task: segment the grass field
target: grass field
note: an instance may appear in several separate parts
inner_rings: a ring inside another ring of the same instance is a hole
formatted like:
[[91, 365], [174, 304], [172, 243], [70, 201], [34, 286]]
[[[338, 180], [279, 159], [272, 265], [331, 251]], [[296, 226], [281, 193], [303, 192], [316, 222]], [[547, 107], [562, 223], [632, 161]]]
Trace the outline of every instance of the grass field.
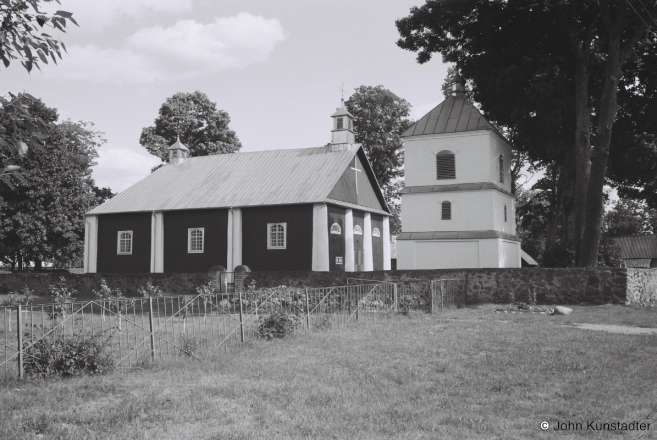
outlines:
[[[285, 340], [251, 342], [229, 352], [220, 351], [200, 361], [189, 360], [156, 365], [148, 369], [104, 376], [37, 382], [12, 383], [0, 390], [0, 438], [13, 439], [45, 438], [162, 439], [243, 439], [310, 438], [359, 439], [446, 439], [657, 438], [657, 335], [623, 335], [577, 329], [572, 323], [604, 323], [657, 327], [657, 310], [619, 306], [575, 307], [573, 316], [491, 313], [495, 306], [486, 305], [431, 315], [418, 313], [365, 321], [346, 328], [303, 333]], [[648, 431], [617, 432], [586, 431], [586, 421], [611, 422], [639, 421], [652, 424]], [[541, 431], [540, 422], [583, 422], [583, 431]]]

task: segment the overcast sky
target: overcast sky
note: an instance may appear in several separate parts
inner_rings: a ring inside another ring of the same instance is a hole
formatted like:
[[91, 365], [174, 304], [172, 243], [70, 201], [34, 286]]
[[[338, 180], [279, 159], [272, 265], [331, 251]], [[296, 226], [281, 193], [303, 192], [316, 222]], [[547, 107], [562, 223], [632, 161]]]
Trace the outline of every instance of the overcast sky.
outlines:
[[1, 93], [27, 91], [60, 111], [60, 118], [94, 122], [96, 129], [104, 132], [107, 143], [101, 150], [94, 176], [97, 184], [121, 191], [146, 176], [159, 161], [138, 144], [142, 128], [151, 125], [165, 99], [177, 92], [202, 91], [232, 118], [230, 127], [235, 130], [243, 145], [242, 151], [314, 147], [330, 142], [331, 115], [339, 103], [341, 82], [350, 93], [360, 85], [382, 85], [413, 104], [413, 118], [419, 118], [442, 100], [440, 88], [448, 68], [439, 57], [423, 65], [416, 64], [415, 54], [396, 47], [398, 36], [394, 20], [408, 15], [411, 7], [423, 5], [424, 0], [398, 0], [386, 2], [370, 0], [63, 0], [57, 8], [71, 12], [81, 26], [61, 35], [69, 52], [57, 66], [50, 64], [28, 74], [17, 61], [0, 73], [3, 77]]

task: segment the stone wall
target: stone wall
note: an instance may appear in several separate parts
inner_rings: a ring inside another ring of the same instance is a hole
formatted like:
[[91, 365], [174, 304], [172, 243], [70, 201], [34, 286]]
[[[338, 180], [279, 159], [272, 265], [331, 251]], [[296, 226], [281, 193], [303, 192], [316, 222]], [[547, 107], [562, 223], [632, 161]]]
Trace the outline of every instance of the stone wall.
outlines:
[[380, 272], [345, 273], [299, 272], [253, 272], [245, 282], [255, 281], [256, 286], [269, 287], [281, 285], [314, 287], [347, 284], [347, 278], [373, 279], [371, 280], [436, 279], [453, 276], [465, 276], [468, 281], [467, 303], [507, 303], [514, 299], [518, 301], [528, 301], [531, 293], [535, 292], [539, 304], [597, 304], [616, 303], [626, 303], [627, 269], [623, 268], [508, 268], [502, 269], [430, 270], [404, 270]]
[[656, 305], [657, 301], [657, 269], [628, 268], [627, 293], [627, 299], [628, 303], [647, 304]]

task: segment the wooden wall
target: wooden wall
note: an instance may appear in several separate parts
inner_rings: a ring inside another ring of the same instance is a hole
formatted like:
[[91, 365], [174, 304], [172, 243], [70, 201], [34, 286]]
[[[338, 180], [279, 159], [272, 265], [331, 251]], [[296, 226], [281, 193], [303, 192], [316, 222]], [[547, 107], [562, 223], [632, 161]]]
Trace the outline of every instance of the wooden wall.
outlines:
[[[201, 210], [164, 211], [164, 273], [191, 273], [206, 272], [213, 266], [218, 265], [227, 266], [227, 231], [228, 209], [205, 209]], [[201, 228], [205, 228], [204, 253], [188, 253], [188, 228]]]
[[380, 232], [380, 236], [378, 237], [372, 236], [373, 267], [373, 271], [379, 271], [384, 269], [383, 260], [383, 217], [380, 215], [371, 214], [371, 222], [372, 232], [376, 228], [378, 228]]
[[[344, 260], [345, 252], [345, 209], [330, 205], [328, 207], [329, 249], [329, 270], [332, 272], [344, 272], [345, 270]], [[342, 233], [338, 235], [330, 233], [330, 228], [335, 223], [339, 223]], [[341, 264], [337, 264], [337, 257], [339, 257], [343, 260]]]
[[[97, 273], [131, 273], [150, 272], [151, 234], [151, 220], [152, 212], [142, 213], [108, 214], [98, 216], [98, 240]], [[133, 231], [132, 255], [117, 255], [117, 245], [118, 231], [125, 231], [128, 230]]]
[[[354, 234], [354, 262], [355, 264], [354, 269], [356, 272], [364, 270], [364, 235], [360, 235]], [[364, 222], [364, 213], [357, 211], [353, 211], [353, 219], [354, 229], [356, 225], [360, 226], [361, 230], [365, 233]]]
[[[313, 204], [301, 205], [269, 206], [262, 207], [242, 208], [242, 262], [253, 271], [283, 271], [312, 270], [313, 210]], [[287, 223], [287, 236], [286, 249], [267, 249], [267, 223]]]

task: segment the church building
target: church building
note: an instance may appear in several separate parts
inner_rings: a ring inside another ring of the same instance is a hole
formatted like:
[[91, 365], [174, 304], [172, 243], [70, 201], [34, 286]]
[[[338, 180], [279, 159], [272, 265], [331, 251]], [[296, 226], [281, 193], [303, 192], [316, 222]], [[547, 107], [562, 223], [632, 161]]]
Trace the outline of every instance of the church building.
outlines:
[[353, 117], [342, 105], [333, 115], [332, 142], [324, 147], [224, 154], [200, 157], [188, 157], [190, 151], [179, 140], [169, 148], [169, 163], [134, 185], [86, 214], [84, 273], [178, 273], [206, 272], [219, 264], [230, 272], [244, 264], [254, 271], [332, 271], [341, 272], [390, 270], [390, 211], [361, 145], [354, 142]]
[[452, 95], [423, 117], [403, 134], [405, 150], [405, 186], [402, 192], [402, 233], [396, 238], [397, 269], [488, 268], [521, 267], [520, 239], [516, 236], [515, 211], [515, 198], [512, 193], [510, 172], [511, 146], [497, 128], [490, 124], [464, 95], [464, 81], [458, 74], [454, 81]]

